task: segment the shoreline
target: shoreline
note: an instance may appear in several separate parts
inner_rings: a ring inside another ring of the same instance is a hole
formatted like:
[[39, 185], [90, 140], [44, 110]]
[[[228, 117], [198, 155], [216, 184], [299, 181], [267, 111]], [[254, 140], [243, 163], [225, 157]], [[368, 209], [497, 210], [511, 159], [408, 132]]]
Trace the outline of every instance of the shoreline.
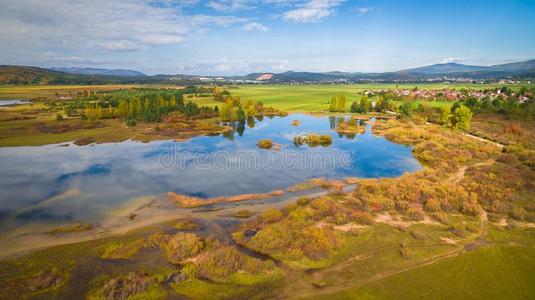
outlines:
[[[5, 245], [10, 245], [10, 247], [3, 247], [0, 251], [0, 261], [26, 256], [32, 253], [54, 247], [91, 241], [122, 235], [127, 235], [135, 231], [159, 225], [175, 220], [192, 218], [211, 219], [229, 219], [241, 222], [248, 219], [237, 218], [233, 215], [236, 211], [246, 209], [256, 213], [268, 208], [281, 208], [303, 196], [313, 199], [327, 195], [332, 190], [314, 186], [307, 189], [296, 191], [286, 191], [283, 195], [273, 196], [269, 198], [254, 199], [249, 197], [245, 200], [213, 203], [188, 208], [180, 207], [166, 196], [154, 197], [148, 197], [136, 205], [136, 203], [125, 204], [109, 212], [108, 216], [89, 230], [77, 232], [69, 232], [57, 235], [41, 231], [37, 233], [31, 233], [35, 227], [41, 228], [41, 224], [19, 228], [10, 234], [0, 237], [0, 242]], [[345, 193], [355, 189], [356, 184], [349, 182], [343, 188]], [[129, 219], [132, 213], [136, 213], [134, 220]], [[230, 198], [240, 197], [244, 195], [235, 195]], [[72, 225], [81, 223], [69, 223]]]

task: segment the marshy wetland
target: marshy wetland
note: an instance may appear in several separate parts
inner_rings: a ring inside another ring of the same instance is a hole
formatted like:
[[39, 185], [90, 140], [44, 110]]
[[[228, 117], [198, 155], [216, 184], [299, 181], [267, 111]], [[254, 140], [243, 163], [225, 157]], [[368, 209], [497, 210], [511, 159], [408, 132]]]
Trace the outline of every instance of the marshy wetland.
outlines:
[[0, 0], [0, 269], [0, 300], [52, 299], [121, 300], [322, 300], [465, 300], [535, 300], [535, 12], [535, 1], [251, 0]]
[[[17, 235], [8, 237], [16, 240], [38, 228], [43, 232], [74, 223], [92, 224], [96, 227], [108, 218], [111, 212], [138, 205], [164, 197], [169, 192], [201, 199], [249, 194], [268, 193], [277, 190], [285, 190], [314, 178], [324, 178], [328, 180], [342, 180], [347, 177], [371, 178], [400, 176], [404, 173], [419, 170], [421, 166], [411, 153], [411, 147], [397, 144], [372, 133], [371, 124], [362, 125], [368, 129], [363, 134], [343, 135], [335, 132], [336, 124], [353, 117], [348, 115], [328, 116], [314, 116], [302, 114], [292, 114], [285, 117], [259, 118], [243, 122], [226, 123], [234, 129], [222, 135], [195, 137], [185, 141], [164, 140], [145, 143], [130, 141], [79, 146], [69, 143], [30, 147], [9, 147], [0, 149], [2, 199], [0, 203], [2, 210], [1, 224], [3, 234], [19, 231]], [[294, 144], [295, 137], [311, 135], [318, 132], [333, 138], [330, 144], [314, 145]], [[260, 139], [270, 139], [281, 147], [269, 150], [258, 149], [255, 145]], [[300, 126], [291, 126], [292, 120], [299, 120]], [[7, 244], [13, 241], [3, 239]]]
[[[534, 290], [530, 271], [534, 265], [535, 173], [533, 166], [532, 121], [511, 114], [505, 117], [490, 111], [477, 111], [470, 127], [452, 128], [452, 124], [441, 124], [442, 115], [459, 104], [442, 102], [438, 105], [419, 107], [407, 99], [402, 108], [386, 103], [395, 113], [386, 113], [378, 107], [365, 113], [288, 113], [230, 97], [231, 101], [215, 101], [219, 111], [182, 104], [153, 123], [143, 119], [154, 117], [148, 107], [147, 114], [98, 119], [91, 125], [101, 130], [117, 131], [115, 135], [101, 139], [83, 118], [99, 108], [75, 108], [71, 117], [51, 119], [71, 104], [60, 101], [54, 104], [32, 103], [6, 109], [2, 121], [3, 143], [9, 143], [23, 126], [33, 134], [31, 141], [15, 140], [20, 146], [0, 148], [1, 177], [0, 280], [2, 287], [0, 298], [181, 299], [393, 298], [436, 297], [463, 297], [467, 288], [474, 291], [475, 298], [509, 296], [528, 299]], [[107, 100], [111, 117], [120, 106], [107, 95], [125, 95], [123, 91], [97, 96]], [[76, 127], [65, 132], [40, 132], [41, 123], [52, 129], [67, 123]], [[49, 135], [59, 135], [60, 143], [43, 143]], [[208, 101], [184, 95], [204, 108]], [[454, 291], [443, 285], [443, 280], [457, 287]], [[152, 90], [133, 93], [145, 93], [149, 102]], [[412, 103], [408, 114], [405, 103]]]

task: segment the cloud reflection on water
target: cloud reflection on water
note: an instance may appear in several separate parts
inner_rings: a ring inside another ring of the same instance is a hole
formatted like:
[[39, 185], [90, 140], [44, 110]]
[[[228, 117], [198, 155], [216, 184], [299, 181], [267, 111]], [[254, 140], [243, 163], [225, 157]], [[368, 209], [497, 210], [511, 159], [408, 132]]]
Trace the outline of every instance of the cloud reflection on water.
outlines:
[[[144, 143], [130, 141], [113, 144], [100, 144], [80, 147], [76, 146], [62, 147], [55, 145], [32, 147], [0, 148], [1, 179], [0, 188], [0, 218], [5, 217], [16, 211], [72, 189], [80, 189], [80, 194], [24, 213], [16, 218], [21, 222], [98, 218], [105, 210], [137, 197], [163, 194], [169, 191], [196, 196], [209, 197], [266, 192], [287, 187], [314, 177], [342, 178], [347, 176], [370, 177], [393, 177], [422, 168], [411, 154], [411, 148], [392, 143], [381, 137], [375, 136], [369, 131], [352, 139], [341, 138], [331, 130], [329, 117], [315, 117], [299, 114], [278, 118], [265, 118], [251, 130], [247, 125], [242, 137], [235, 133], [233, 142], [221, 136], [209, 137], [197, 137], [185, 142], [159, 141]], [[348, 151], [352, 153], [350, 168], [336, 167], [319, 168], [315, 167], [287, 168], [284, 163], [284, 151], [278, 152], [258, 149], [255, 144], [262, 138], [270, 138], [275, 143], [285, 145], [285, 149], [304, 154], [316, 154], [328, 150], [335, 156]], [[243, 167], [217, 168], [211, 163], [208, 168], [196, 168], [193, 158], [200, 153], [205, 153], [210, 157], [223, 151], [227, 154], [228, 164], [236, 166], [240, 161], [240, 151], [247, 151], [262, 159], [268, 158], [272, 160], [269, 168], [247, 168]], [[303, 132], [331, 133], [334, 143], [328, 148], [295, 147], [291, 141], [291, 137]], [[170, 149], [184, 155], [185, 163], [164, 169], [159, 161], [161, 153]], [[301, 121], [301, 126], [291, 126], [290, 122], [295, 119]]]

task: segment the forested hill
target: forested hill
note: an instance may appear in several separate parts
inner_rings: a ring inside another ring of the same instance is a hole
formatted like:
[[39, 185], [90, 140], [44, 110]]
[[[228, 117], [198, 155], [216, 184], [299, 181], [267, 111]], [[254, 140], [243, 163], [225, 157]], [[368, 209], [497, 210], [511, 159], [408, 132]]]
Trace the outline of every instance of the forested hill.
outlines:
[[55, 77], [59, 75], [59, 73], [35, 67], [11, 66], [0, 66], [0, 84], [51, 84]]
[[18, 66], [0, 65], [0, 85], [22, 85], [26, 84], [39, 85], [85, 84], [91, 85], [100, 84], [129, 84], [138, 83], [142, 84], [159, 83], [188, 84], [192, 84], [199, 83], [195, 77], [191, 76], [179, 76], [163, 75], [147, 76], [143, 75], [139, 76], [116, 76], [96, 74], [76, 74], [57, 71], [42, 68], [25, 66]]
[[65, 67], [54, 67], [49, 70], [56, 71], [73, 74], [90, 75], [95, 75], [118, 76], [127, 76], [142, 77], [147, 75], [141, 72], [132, 70], [122, 69], [113, 69], [91, 68]]

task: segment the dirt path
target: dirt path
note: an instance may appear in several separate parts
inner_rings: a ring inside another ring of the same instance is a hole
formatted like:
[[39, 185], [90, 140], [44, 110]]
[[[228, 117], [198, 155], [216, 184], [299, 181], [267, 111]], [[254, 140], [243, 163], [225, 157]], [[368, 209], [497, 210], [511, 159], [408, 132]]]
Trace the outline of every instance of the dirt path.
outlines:
[[[345, 289], [359, 287], [369, 283], [374, 282], [393, 275], [430, 265], [444, 260], [459, 256], [466, 252], [467, 246], [472, 245], [478, 246], [487, 242], [481, 243], [486, 237], [488, 230], [488, 223], [487, 214], [480, 206], [479, 208], [481, 211], [480, 215], [481, 225], [478, 237], [472, 243], [461, 244], [455, 249], [451, 251], [433, 256], [416, 263], [416, 264], [400, 268], [400, 269], [390, 271], [377, 274], [365, 280], [355, 283], [351, 283], [343, 284], [321, 288], [317, 288], [299, 294], [298, 298], [309, 298], [314, 296], [334, 293], [345, 290]], [[338, 270], [342, 266], [344, 267], [350, 265], [350, 263], [356, 260], [365, 258], [361, 256], [356, 256], [358, 257], [350, 258], [339, 266], [335, 266], [325, 270]], [[368, 258], [379, 252], [374, 253], [365, 257]]]
[[[462, 134], [466, 136], [477, 140], [480, 141], [492, 144], [501, 149], [506, 146], [504, 145], [499, 143], [485, 138], [479, 137], [475, 135], [466, 132], [462, 132]], [[427, 125], [439, 125], [438, 123], [434, 123], [427, 121], [424, 123]]]
[[489, 160], [482, 162], [477, 163], [466, 166], [461, 167], [458, 171], [454, 173], [448, 178], [447, 177], [447, 181], [455, 183], [459, 183], [464, 177], [467, 169], [471, 167], [475, 167], [492, 165], [495, 161], [495, 159], [489, 159]]
[[341, 284], [341, 285], [325, 287], [320, 289], [318, 288], [312, 291], [308, 291], [300, 294], [297, 298], [301, 298], [301, 299], [313, 297], [318, 295], [322, 295], [334, 293], [345, 290], [351, 288], [359, 287], [372, 282], [377, 281], [390, 276], [410, 270], [433, 264], [446, 259], [458, 256], [464, 252], [464, 247], [460, 247], [456, 249], [442, 254], [431, 257], [416, 264], [411, 266], [404, 267], [400, 269], [387, 272], [380, 273], [365, 280], [363, 280], [357, 283]]
[[464, 135], [480, 141], [485, 142], [492, 144], [501, 149], [506, 146], [504, 146], [504, 145], [491, 140], [476, 136], [472, 134], [468, 133], [463, 133]]
[[[311, 290], [303, 291], [297, 298], [308, 298], [323, 294], [330, 294], [350, 288], [359, 287], [372, 282], [377, 281], [390, 276], [429, 265], [454, 257], [461, 255], [466, 252], [474, 249], [482, 245], [487, 244], [486, 237], [488, 233], [488, 216], [486, 211], [478, 204], [480, 227], [478, 235], [473, 241], [466, 243], [460, 243], [458, 247], [454, 250], [427, 258], [413, 265], [408, 266], [395, 270], [377, 274], [365, 280], [355, 283], [349, 283], [321, 288], [315, 288]], [[467, 167], [474, 167], [494, 164], [495, 159], [491, 159], [486, 161], [473, 164], [462, 168], [447, 179], [450, 182], [459, 182], [464, 178]], [[362, 255], [352, 257], [338, 265], [318, 271], [340, 270], [349, 265], [355, 261], [377, 255], [380, 251], [375, 251], [363, 257]]]

